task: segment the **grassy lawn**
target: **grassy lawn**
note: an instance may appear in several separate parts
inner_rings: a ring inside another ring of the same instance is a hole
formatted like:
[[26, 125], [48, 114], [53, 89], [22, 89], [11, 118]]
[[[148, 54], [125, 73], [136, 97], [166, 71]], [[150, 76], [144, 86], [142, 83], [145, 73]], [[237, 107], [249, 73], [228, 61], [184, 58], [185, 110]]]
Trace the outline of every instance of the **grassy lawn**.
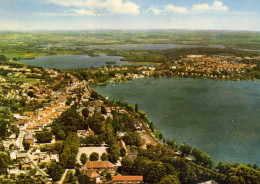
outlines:
[[31, 52], [27, 52], [22, 50], [18, 50], [10, 49], [8, 50], [7, 50], [2, 54], [4, 55], [8, 58], [19, 58], [19, 57], [23, 59], [26, 58], [31, 58], [41, 56], [47, 55], [46, 54]]
[[47, 151], [55, 151], [55, 148], [58, 146], [62, 146], [63, 142], [64, 141], [59, 140], [61, 141], [56, 141], [56, 143], [41, 144], [40, 147], [40, 149], [45, 149]]

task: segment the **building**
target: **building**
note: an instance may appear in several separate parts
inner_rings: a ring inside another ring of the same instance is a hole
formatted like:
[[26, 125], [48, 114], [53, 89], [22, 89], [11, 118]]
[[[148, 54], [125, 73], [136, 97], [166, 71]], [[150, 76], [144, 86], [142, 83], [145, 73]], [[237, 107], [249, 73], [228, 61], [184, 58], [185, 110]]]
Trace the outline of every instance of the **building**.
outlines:
[[208, 181], [200, 183], [198, 184], [219, 184], [213, 180], [209, 180], [211, 181]]
[[17, 154], [16, 158], [16, 162], [25, 161], [27, 161], [26, 153], [19, 153], [21, 154]]
[[21, 170], [26, 171], [30, 170], [31, 168], [31, 164], [27, 162], [23, 162], [25, 163], [21, 163]]
[[80, 137], [86, 137], [91, 135], [95, 135], [95, 134], [89, 127], [88, 130], [77, 130], [77, 135]]
[[119, 149], [120, 149], [124, 148], [126, 152], [127, 150], [127, 148], [125, 143], [122, 139], [119, 141], [118, 142]]
[[11, 134], [7, 139], [10, 141], [15, 142], [16, 140], [16, 134]]
[[115, 184], [138, 184], [143, 182], [143, 176], [113, 176], [112, 183]]
[[96, 171], [88, 170], [86, 174], [89, 178], [93, 180], [94, 179], [96, 183], [101, 183], [100, 176]]
[[138, 155], [138, 152], [128, 152], [127, 155], [133, 162], [137, 157]]
[[24, 141], [30, 143], [30, 145], [33, 145], [34, 143], [34, 138], [31, 132], [28, 132], [25, 136]]
[[106, 171], [104, 170], [114, 172], [115, 170], [114, 166], [111, 162], [107, 161], [88, 161], [85, 165], [81, 167], [80, 171], [84, 173], [85, 174], [87, 174], [88, 169], [89, 170], [97, 172], [98, 171]]
[[59, 155], [57, 154], [50, 154], [50, 160], [53, 162], [59, 162]]

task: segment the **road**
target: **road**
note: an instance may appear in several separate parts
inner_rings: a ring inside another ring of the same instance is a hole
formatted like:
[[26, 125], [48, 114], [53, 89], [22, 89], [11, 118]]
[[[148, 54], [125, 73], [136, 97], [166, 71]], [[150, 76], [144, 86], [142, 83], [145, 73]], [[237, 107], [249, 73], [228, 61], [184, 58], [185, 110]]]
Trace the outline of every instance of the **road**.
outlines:
[[35, 162], [33, 160], [30, 154], [32, 150], [31, 148], [26, 155], [27, 158], [30, 163], [31, 161], [31, 163], [38, 172], [41, 173], [46, 183], [48, 180], [47, 178], [49, 175], [39, 168]]
[[20, 129], [20, 133], [16, 141], [16, 145], [17, 145], [20, 151], [24, 151], [24, 148], [22, 142], [23, 144], [23, 140], [24, 136], [26, 133], [25, 129]]
[[163, 143], [158, 140], [151, 132], [146, 122], [145, 123], [142, 119], [138, 119], [140, 120], [138, 121], [142, 123], [143, 131], [139, 132], [139, 134], [144, 141], [145, 141], [145, 145], [149, 144], [156, 145], [160, 144], [163, 145]]
[[65, 172], [64, 172], [62, 177], [60, 181], [56, 182], [59, 184], [63, 184], [64, 180], [65, 180], [67, 173], [69, 169], [66, 169]]

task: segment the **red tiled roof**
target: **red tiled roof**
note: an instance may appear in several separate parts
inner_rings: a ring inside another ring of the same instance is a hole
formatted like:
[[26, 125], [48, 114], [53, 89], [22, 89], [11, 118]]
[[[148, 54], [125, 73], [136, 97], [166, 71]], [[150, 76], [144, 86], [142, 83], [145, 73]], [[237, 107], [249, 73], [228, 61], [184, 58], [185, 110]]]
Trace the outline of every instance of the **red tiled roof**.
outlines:
[[91, 169], [106, 168], [113, 168], [114, 166], [113, 164], [108, 161], [89, 161], [82, 167], [86, 167], [87, 169]]
[[87, 175], [88, 177], [92, 178], [96, 178], [100, 176], [98, 173], [91, 170], [88, 170]]
[[143, 176], [114, 176], [112, 181], [143, 181]]

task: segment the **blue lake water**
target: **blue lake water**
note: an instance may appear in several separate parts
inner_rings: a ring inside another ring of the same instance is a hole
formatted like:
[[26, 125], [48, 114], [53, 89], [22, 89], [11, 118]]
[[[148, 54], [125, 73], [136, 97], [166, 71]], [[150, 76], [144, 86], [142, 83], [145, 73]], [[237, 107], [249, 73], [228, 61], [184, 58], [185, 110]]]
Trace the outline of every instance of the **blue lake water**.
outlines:
[[246, 164], [260, 164], [260, 82], [244, 81], [225, 81], [198, 79], [174, 78], [151, 78], [149, 79], [138, 79], [128, 83], [112, 84], [94, 87], [99, 93], [112, 99], [126, 101], [132, 104], [138, 103], [140, 109], [146, 112], [151, 120], [167, 139], [175, 139], [180, 143], [184, 142], [192, 146], [200, 149], [208, 153], [217, 161], [239, 162]]
[[83, 68], [98, 67], [103, 65], [107, 62], [116, 62], [117, 65], [124, 65], [129, 63], [125, 61], [121, 61], [119, 60], [123, 57], [117, 56], [108, 56], [104, 54], [100, 54], [100, 55], [95, 57], [91, 57], [87, 55], [53, 55], [49, 56], [37, 57], [35, 59], [18, 61], [24, 64], [46, 68], [66, 69], [73, 68]]

